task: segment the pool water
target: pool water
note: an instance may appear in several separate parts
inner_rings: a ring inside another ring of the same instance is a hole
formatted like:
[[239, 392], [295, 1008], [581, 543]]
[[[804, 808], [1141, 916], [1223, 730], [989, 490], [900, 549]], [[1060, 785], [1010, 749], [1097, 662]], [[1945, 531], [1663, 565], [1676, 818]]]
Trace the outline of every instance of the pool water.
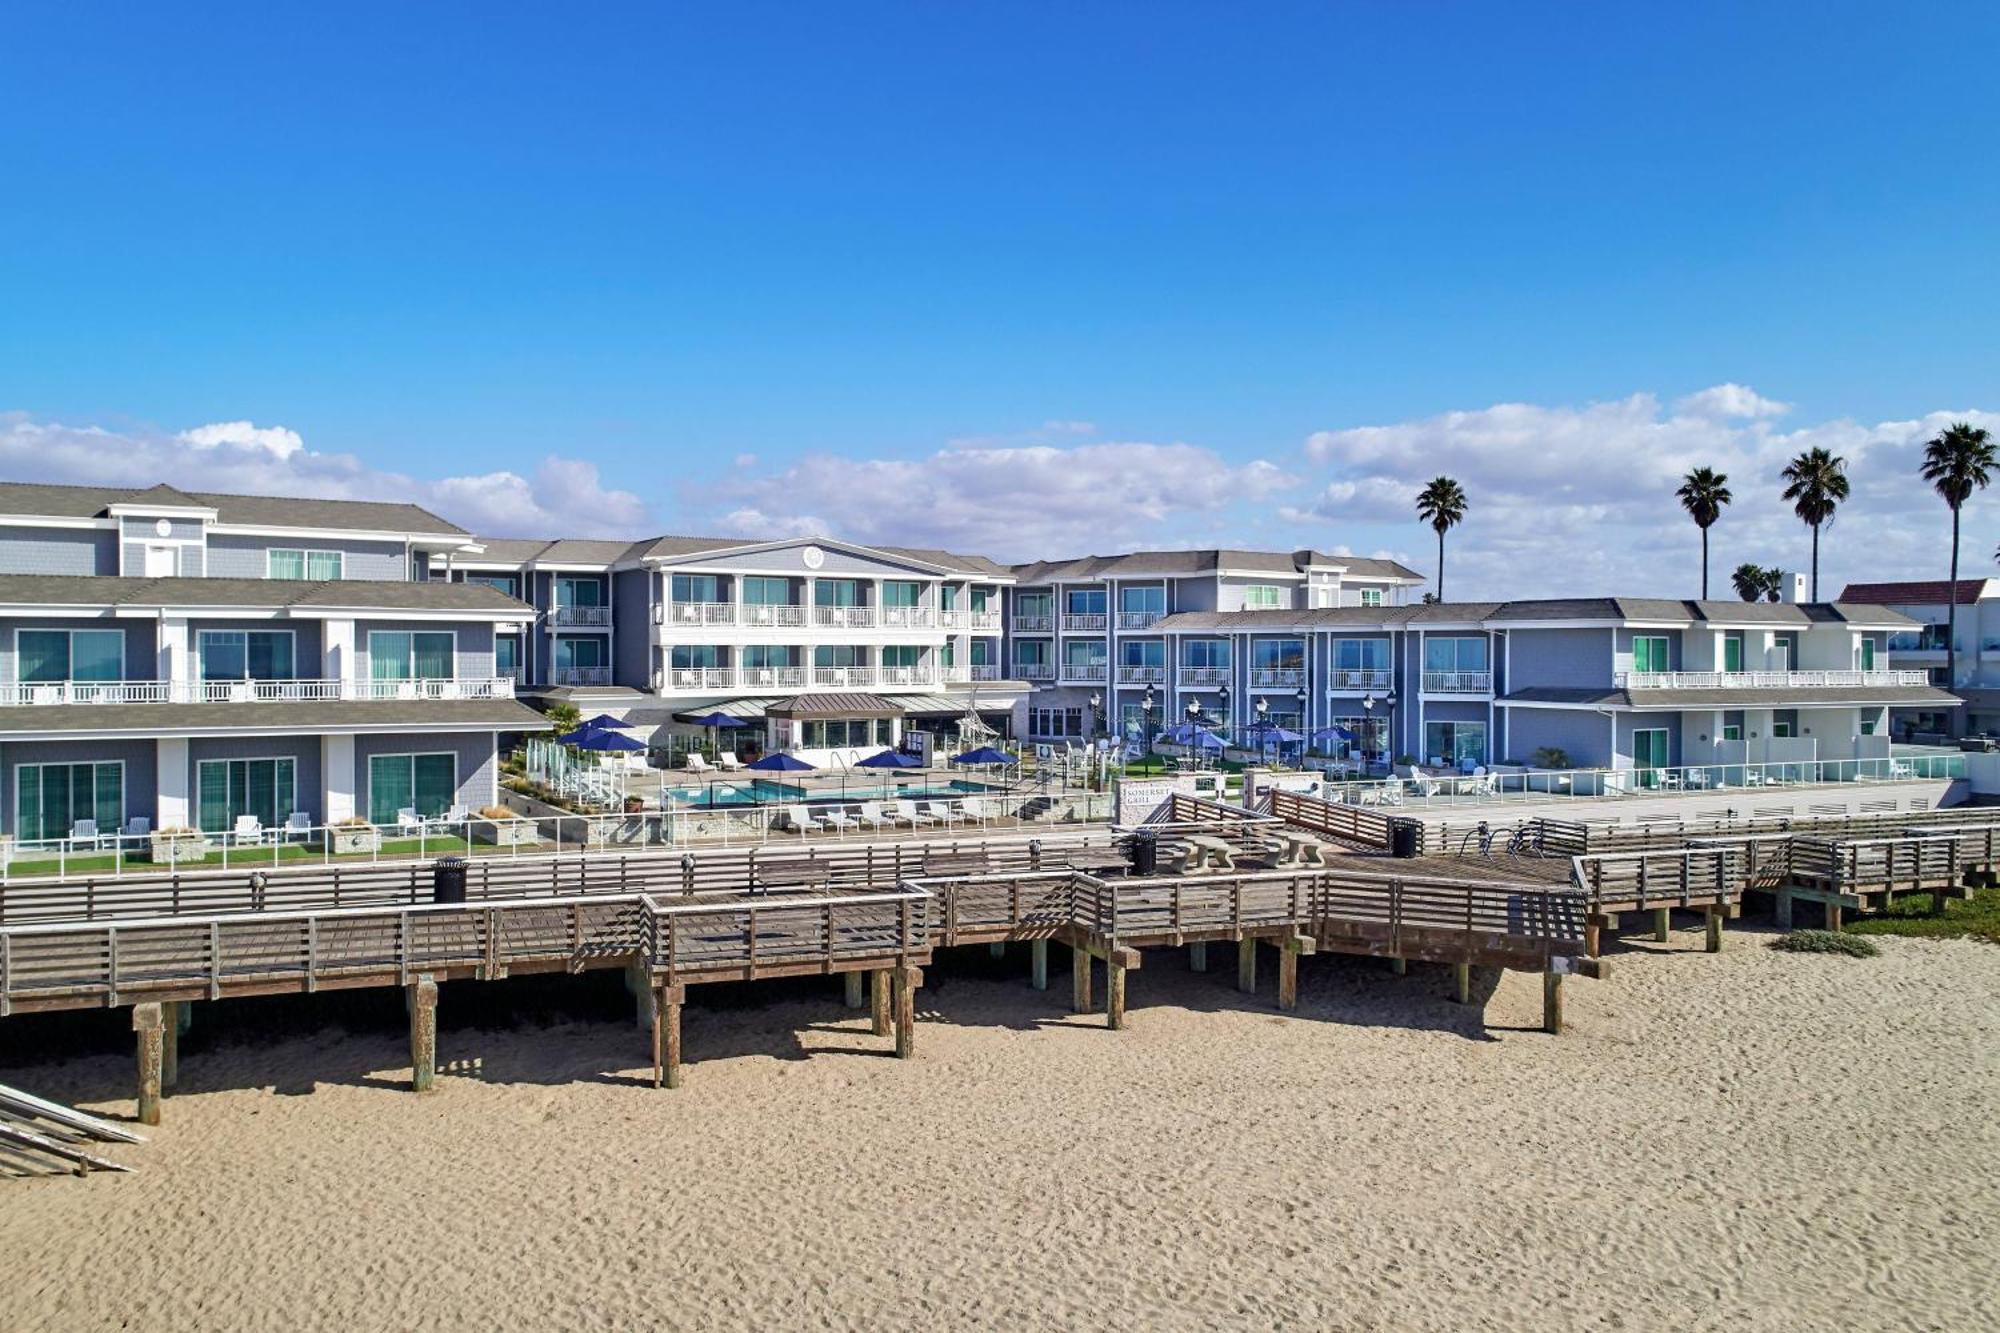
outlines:
[[810, 788], [787, 782], [758, 778], [746, 784], [720, 782], [701, 786], [667, 788], [665, 794], [676, 807], [716, 808], [805, 803], [846, 802], [887, 799], [949, 799], [995, 792], [1001, 789], [965, 778], [920, 785], [847, 786], [842, 788]]

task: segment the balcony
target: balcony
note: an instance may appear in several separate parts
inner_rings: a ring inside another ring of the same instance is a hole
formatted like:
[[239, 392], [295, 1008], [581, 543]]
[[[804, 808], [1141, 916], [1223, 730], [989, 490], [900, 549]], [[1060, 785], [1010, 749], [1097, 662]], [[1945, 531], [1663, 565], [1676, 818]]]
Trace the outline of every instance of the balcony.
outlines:
[[[827, 667], [815, 666], [812, 670], [812, 683], [817, 686], [851, 687], [875, 685], [876, 681], [876, 669], [872, 666], [861, 665], [857, 666], [835, 666]], [[823, 610], [838, 608], [819, 608]]]
[[1064, 662], [1060, 678], [1065, 682], [1075, 682], [1086, 683], [1106, 681], [1108, 674], [1108, 662], [1101, 660], [1080, 662]]
[[742, 626], [751, 627], [797, 628], [805, 625], [805, 607], [794, 604], [746, 604], [741, 605], [738, 621]]
[[1492, 689], [1492, 676], [1490, 671], [1463, 671], [1439, 672], [1425, 671], [1421, 678], [1421, 690], [1428, 694], [1481, 694], [1490, 693]]
[[1002, 668], [997, 664], [974, 663], [970, 668], [970, 680], [975, 682], [996, 681], [1002, 679]]
[[607, 666], [583, 666], [581, 667], [556, 668], [553, 674], [553, 684], [560, 686], [601, 686], [611, 684], [611, 668]]
[[551, 613], [551, 623], [557, 628], [609, 628], [611, 621], [611, 607], [603, 605], [573, 605], [556, 607]]
[[675, 690], [727, 689], [734, 685], [733, 670], [728, 667], [690, 667], [670, 669], [668, 676], [670, 687]]
[[889, 606], [881, 609], [881, 622], [884, 628], [900, 628], [929, 627], [932, 623], [932, 613], [927, 607]]
[[1054, 665], [1046, 662], [1017, 662], [1014, 672], [1016, 678], [1029, 682], [1054, 680]]
[[1257, 689], [1299, 688], [1306, 684], [1306, 671], [1302, 668], [1253, 668], [1250, 672], [1250, 688]]
[[1013, 618], [1013, 630], [1017, 633], [1052, 633], [1054, 617], [1048, 614], [1016, 614]]
[[935, 679], [932, 668], [921, 665], [886, 665], [879, 669], [880, 683], [884, 685], [898, 685], [905, 686], [934, 684]]
[[815, 606], [813, 623], [821, 627], [844, 628], [870, 628], [876, 625], [876, 608], [869, 606]]
[[998, 632], [1002, 626], [1002, 617], [998, 611], [973, 611], [966, 613], [966, 628], [977, 631]]
[[1663, 689], [1822, 688], [1828, 687], [1867, 688], [1929, 685], [1929, 672], [1920, 670], [1818, 670], [1811, 671], [1661, 672], [1619, 672], [1614, 675], [1614, 686], [1634, 690]]
[[1341, 691], [1362, 692], [1385, 690], [1391, 685], [1392, 673], [1389, 669], [1335, 669], [1330, 676], [1328, 688]]
[[741, 671], [741, 682], [744, 688], [759, 689], [782, 688], [802, 688], [807, 682], [807, 668], [800, 666], [767, 667], [744, 667]]
[[1062, 630], [1066, 633], [1102, 633], [1107, 629], [1108, 617], [1104, 613], [1066, 613], [1061, 618]]
[[1165, 612], [1145, 611], [1120, 611], [1116, 619], [1116, 626], [1121, 631], [1135, 631], [1149, 629], [1165, 617]]
[[1231, 669], [1227, 667], [1185, 665], [1179, 666], [1177, 678], [1179, 685], [1185, 688], [1214, 688], [1229, 684]]
[[683, 602], [666, 603], [660, 609], [665, 612], [665, 623], [677, 626], [726, 625], [735, 623], [736, 604], [732, 602]]
[[306, 679], [206, 681], [77, 681], [0, 684], [0, 707], [111, 704], [183, 704], [288, 703], [345, 700], [475, 700], [513, 697], [515, 681], [511, 676], [494, 677], [385, 680]]
[[1164, 683], [1166, 676], [1166, 668], [1162, 665], [1121, 665], [1117, 668], [1117, 679], [1120, 684], [1141, 684]]

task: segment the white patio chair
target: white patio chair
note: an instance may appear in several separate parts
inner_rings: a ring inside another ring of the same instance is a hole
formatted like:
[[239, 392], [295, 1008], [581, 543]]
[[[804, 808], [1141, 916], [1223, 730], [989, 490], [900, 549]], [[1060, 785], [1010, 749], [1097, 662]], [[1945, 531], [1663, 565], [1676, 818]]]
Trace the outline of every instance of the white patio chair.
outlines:
[[450, 807], [440, 822], [447, 825], [457, 826], [467, 824], [472, 816], [469, 806], [458, 804]]
[[283, 831], [284, 838], [288, 841], [306, 841], [310, 839], [312, 826], [312, 817], [309, 812], [295, 811], [288, 814]]
[[76, 844], [86, 844], [94, 849], [97, 845], [99, 836], [97, 822], [93, 819], [81, 819], [73, 822], [68, 841], [71, 845], [71, 850], [75, 850]]
[[396, 813], [396, 823], [399, 831], [413, 834], [420, 833], [422, 829], [422, 821], [415, 807], [402, 807]]
[[743, 770], [745, 766], [733, 752], [725, 751], [718, 753], [717, 760], [720, 769], [725, 772], [738, 772]]
[[939, 823], [937, 817], [926, 809], [920, 808], [916, 802], [908, 799], [898, 799], [891, 802], [889, 807], [896, 817], [914, 828]]
[[264, 839], [264, 828], [259, 817], [253, 815], [241, 815], [236, 818], [232, 832], [232, 841], [238, 844], [249, 843], [261, 843]]
[[819, 822], [802, 804], [790, 804], [782, 807], [778, 815], [785, 826], [802, 835]]
[[1910, 779], [1915, 777], [1915, 771], [1913, 766], [1903, 761], [1892, 761], [1889, 766], [1889, 776], [1892, 780], [1903, 779]]
[[707, 774], [717, 771], [713, 766], [709, 765], [701, 754], [696, 751], [689, 751], [685, 757], [684, 766], [686, 772], [697, 774]]
[[940, 801], [925, 802], [924, 808], [941, 824], [948, 827], [968, 821], [962, 810], [954, 809], [948, 802]]
[[128, 841], [148, 839], [151, 831], [151, 819], [146, 816], [132, 816], [121, 829], [121, 837]]
[[821, 827], [834, 831], [843, 831], [860, 827], [860, 822], [845, 811], [842, 807], [832, 806], [820, 816], [818, 822]]
[[961, 813], [971, 822], [984, 822], [994, 817], [984, 798], [965, 797], [960, 802]]
[[864, 801], [859, 804], [853, 817], [860, 826], [871, 829], [878, 829], [888, 826], [889, 820], [883, 813], [879, 803], [875, 801]]

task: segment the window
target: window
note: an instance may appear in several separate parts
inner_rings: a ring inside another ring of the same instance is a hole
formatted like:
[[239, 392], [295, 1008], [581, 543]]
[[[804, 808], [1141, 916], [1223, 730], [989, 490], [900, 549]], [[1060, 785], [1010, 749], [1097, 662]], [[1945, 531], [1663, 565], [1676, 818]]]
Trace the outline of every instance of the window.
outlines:
[[1065, 662], [1072, 667], [1091, 665], [1101, 666], [1107, 661], [1104, 643], [1096, 640], [1071, 640], [1065, 643]]
[[887, 581], [882, 586], [883, 606], [893, 608], [915, 608], [921, 604], [922, 584], [911, 581]]
[[457, 787], [456, 754], [448, 752], [370, 756], [369, 763], [368, 818], [376, 825], [396, 825], [399, 812], [413, 807], [419, 816], [435, 818], [446, 813], [453, 803]]
[[1145, 614], [1165, 614], [1165, 588], [1157, 586], [1123, 586], [1119, 594], [1119, 609], [1122, 613]]
[[1269, 585], [1250, 585], [1245, 588], [1243, 605], [1245, 609], [1281, 609], [1284, 604], [1283, 591], [1280, 587]]
[[279, 827], [295, 809], [296, 775], [293, 757], [203, 761], [197, 764], [197, 826], [205, 832], [228, 832], [240, 816], [253, 815], [267, 828]]
[[746, 604], [761, 606], [779, 606], [792, 604], [790, 580], [780, 577], [752, 576], [741, 579], [741, 597]]
[[715, 645], [674, 645], [671, 649], [670, 664], [673, 669], [701, 669], [714, 668], [720, 666], [721, 648]]
[[[970, 663], [974, 666], [998, 666], [998, 645], [993, 640], [975, 638], [970, 641], [971, 647]], [[949, 651], [951, 641], [947, 640], [946, 646]], [[951, 658], [946, 658], [947, 665], [951, 664]]]
[[1742, 740], [1742, 727], [1740, 723], [1726, 723], [1722, 726], [1720, 739], [1727, 742], [1736, 742]]
[[852, 580], [819, 579], [815, 584], [815, 605], [823, 607], [853, 607], [861, 605], [859, 582]]
[[469, 584], [476, 584], [491, 587], [511, 597], [518, 597], [518, 578], [511, 574], [478, 574], [468, 573], [465, 580]]
[[814, 648], [814, 666], [819, 667], [852, 667], [867, 665], [866, 648], [855, 645], [819, 645]]
[[1021, 593], [1015, 599], [1015, 611], [1017, 615], [1025, 617], [1048, 616], [1053, 613], [1053, 599], [1050, 593]]
[[17, 808], [16, 835], [23, 843], [68, 837], [76, 821], [92, 818], [100, 832], [114, 832], [124, 823], [123, 763], [114, 761], [61, 764], [22, 764], [15, 769]]
[[1085, 736], [1083, 710], [1079, 707], [1064, 708], [1030, 707], [1029, 712], [1029, 733], [1033, 736], [1058, 739], [1075, 737], [1079, 738]]
[[1473, 673], [1487, 671], [1487, 644], [1484, 638], [1452, 638], [1430, 637], [1425, 640], [1425, 671], [1433, 673]]
[[497, 677], [512, 678], [517, 676], [519, 671], [519, 651], [520, 645], [518, 637], [502, 635], [495, 638], [495, 670]]
[[1772, 654], [1773, 660], [1772, 669], [1780, 671], [1791, 671], [1796, 661], [1796, 639], [1792, 633], [1778, 633], [1773, 636]]
[[787, 646], [769, 645], [746, 645], [739, 649], [745, 667], [755, 669], [769, 669], [793, 667], [797, 665], [792, 648]]
[[913, 668], [918, 667], [921, 649], [918, 645], [894, 645], [881, 648], [881, 664], [885, 667], [904, 667]]
[[670, 586], [671, 598], [674, 603], [712, 603], [720, 600], [717, 576], [676, 574], [672, 576]]
[[1390, 657], [1390, 641], [1386, 639], [1343, 639], [1334, 641], [1335, 668], [1342, 671], [1385, 671], [1389, 669]]
[[279, 580], [337, 580], [344, 577], [344, 554], [338, 551], [268, 548], [267, 553], [267, 578]]
[[1065, 590], [1065, 613], [1071, 615], [1104, 615], [1107, 609], [1106, 590], [1101, 587], [1091, 588], [1075, 588]]
[[1380, 607], [1384, 605], [1384, 590], [1373, 588], [1359, 589], [1359, 604], [1364, 607]]
[[1049, 661], [1049, 643], [1045, 640], [1022, 640], [1015, 643], [1015, 660], [1018, 665], [1047, 665]]
[[1670, 765], [1670, 734], [1666, 728], [1646, 728], [1633, 731], [1633, 766], [1641, 773], [1644, 786], [1653, 787], [1658, 780], [1658, 771]]
[[204, 681], [292, 680], [296, 678], [294, 634], [290, 631], [204, 631], [200, 632], [198, 642], [201, 677]]
[[1876, 719], [1874, 715], [1863, 716], [1860, 722], [1860, 734], [1866, 736], [1876, 735]]
[[555, 640], [554, 647], [555, 668], [559, 671], [604, 667], [605, 645], [600, 637], [563, 637]]
[[1632, 670], [1636, 673], [1659, 673], [1670, 671], [1668, 636], [1635, 636], [1633, 640], [1633, 663]]
[[1857, 650], [1857, 660], [1858, 668], [1863, 671], [1871, 671], [1875, 669], [1875, 644], [1872, 638], [1864, 637], [1858, 641]]
[[1195, 639], [1182, 641], [1182, 665], [1192, 668], [1227, 670], [1230, 664], [1230, 641], [1225, 639]]
[[1426, 721], [1424, 729], [1424, 757], [1437, 759], [1456, 767], [1468, 759], [1475, 764], [1485, 764], [1487, 751], [1487, 730], [1485, 722]]
[[1303, 640], [1273, 640], [1261, 639], [1253, 641], [1251, 645], [1252, 656], [1251, 667], [1256, 670], [1303, 670], [1305, 663]]
[[18, 680], [24, 683], [48, 683], [68, 681], [118, 681], [124, 678], [124, 630], [35, 630], [21, 629], [16, 634]]
[[828, 719], [804, 721], [801, 725], [804, 747], [814, 749], [884, 745], [891, 744], [892, 729], [890, 719]]
[[1151, 639], [1141, 640], [1121, 639], [1119, 643], [1119, 660], [1122, 667], [1164, 667], [1164, 641]]
[[970, 610], [976, 614], [983, 614], [992, 609], [991, 602], [996, 594], [994, 590], [976, 586], [969, 589]]
[[1796, 709], [1774, 709], [1772, 728], [1772, 737], [1777, 738], [1795, 738], [1799, 733], [1798, 715]]
[[601, 581], [592, 577], [557, 576], [554, 582], [555, 606], [559, 608], [578, 607], [595, 607], [603, 605], [604, 589]]
[[435, 680], [452, 679], [455, 675], [455, 635], [450, 632], [377, 632], [369, 634], [370, 677], [374, 680]]
[[1333, 725], [1354, 737], [1354, 741], [1338, 743], [1342, 757], [1354, 755], [1373, 756], [1386, 753], [1388, 746], [1388, 723], [1385, 717], [1363, 715], [1333, 718]]

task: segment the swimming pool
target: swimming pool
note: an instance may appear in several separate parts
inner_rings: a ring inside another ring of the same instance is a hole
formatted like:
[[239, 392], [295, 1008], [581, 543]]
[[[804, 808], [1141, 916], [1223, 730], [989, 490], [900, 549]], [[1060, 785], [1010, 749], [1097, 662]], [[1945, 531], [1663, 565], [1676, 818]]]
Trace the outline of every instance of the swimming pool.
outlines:
[[959, 779], [916, 785], [850, 785], [834, 787], [812, 787], [757, 777], [746, 784], [717, 782], [700, 786], [666, 788], [664, 794], [674, 808], [713, 808], [891, 799], [949, 799], [993, 793], [1004, 789], [973, 780]]

